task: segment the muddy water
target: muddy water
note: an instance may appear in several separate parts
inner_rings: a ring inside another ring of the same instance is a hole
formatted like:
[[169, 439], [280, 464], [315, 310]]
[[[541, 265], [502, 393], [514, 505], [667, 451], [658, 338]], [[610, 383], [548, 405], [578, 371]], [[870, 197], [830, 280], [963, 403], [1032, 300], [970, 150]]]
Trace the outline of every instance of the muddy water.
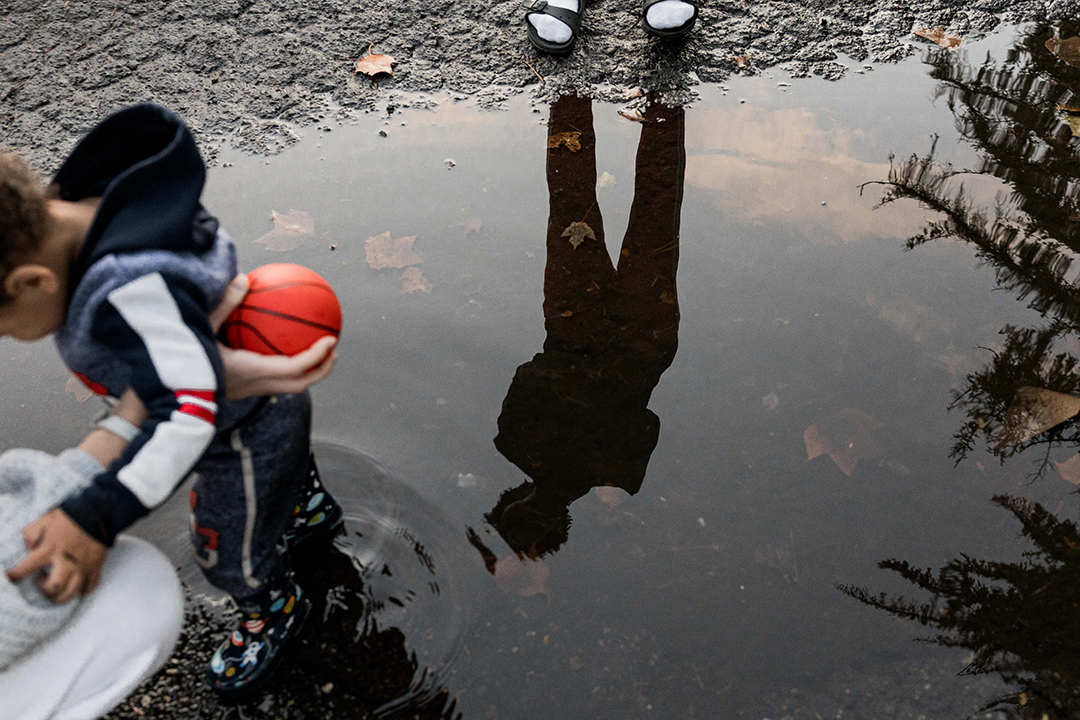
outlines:
[[[1065, 374], [1015, 370], [986, 411], [946, 408], [1007, 343], [1002, 328], [1038, 326], [1031, 296], [1072, 297], [1063, 281], [1001, 289], [996, 279], [1007, 259], [965, 241], [934, 240], [906, 253], [904, 242], [940, 216], [908, 199], [874, 209], [884, 192], [891, 160], [929, 153], [935, 134], [937, 159], [985, 171], [992, 139], [1030, 134], [1028, 147], [998, 155], [1026, 168], [970, 177], [967, 196], [983, 207], [1033, 173], [1064, 172], [1076, 145], [1043, 84], [1005, 79], [985, 103], [968, 86], [949, 104], [943, 71], [969, 82], [989, 52], [993, 68], [1011, 60], [1035, 78], [1057, 71], [1035, 28], [971, 44], [958, 53], [874, 69], [836, 84], [768, 75], [704, 88], [686, 113], [646, 114], [646, 127], [619, 116], [617, 106], [561, 100], [554, 108], [519, 98], [497, 113], [431, 95], [431, 109], [373, 113], [354, 125], [324, 125], [272, 160], [222, 153], [205, 198], [237, 240], [244, 267], [295, 261], [322, 272], [340, 294], [346, 319], [336, 373], [314, 391], [327, 483], [347, 504], [349, 533], [336, 548], [354, 610], [330, 641], [336, 665], [324, 676], [363, 687], [383, 651], [397, 657], [398, 679], [355, 707], [390, 712], [451, 697], [464, 718], [962, 717], [1014, 690], [996, 674], [959, 675], [985, 643], [949, 649], [910, 641], [931, 631], [845, 596], [838, 584], [926, 600], [933, 595], [877, 564], [891, 557], [935, 570], [962, 556], [1011, 563], [1032, 547], [1016, 519], [990, 500], [1006, 492], [1042, 505], [1064, 522], [1076, 514], [1074, 488], [1053, 464], [1077, 454], [1066, 430], [1036, 436], [1033, 449], [1000, 462], [980, 435], [963, 461], [949, 456], [963, 423], [1000, 426], [1015, 387], [1032, 384], [1072, 393]], [[74, 440], [91, 410], [75, 401], [49, 348], [3, 346], [4, 408], [11, 444], [57, 449]], [[182, 502], [142, 527], [185, 563]], [[272, 229], [270, 215], [295, 210], [311, 214], [313, 235], [258, 240]], [[558, 132], [580, 133], [581, 150], [547, 146], [549, 112]], [[405, 258], [390, 268], [372, 239], [386, 233]], [[1054, 193], [1031, 180], [1039, 218], [1052, 216]], [[1043, 228], [1049, 241], [1070, 241], [1067, 213]], [[1068, 327], [1053, 338], [1066, 355], [1080, 349]], [[980, 108], [1000, 132], [963, 118], [966, 107]], [[973, 604], [959, 592], [943, 616], [958, 617]], [[1057, 187], [1059, 207], [1073, 192], [1065, 176]], [[991, 645], [1007, 628], [982, 624]]]

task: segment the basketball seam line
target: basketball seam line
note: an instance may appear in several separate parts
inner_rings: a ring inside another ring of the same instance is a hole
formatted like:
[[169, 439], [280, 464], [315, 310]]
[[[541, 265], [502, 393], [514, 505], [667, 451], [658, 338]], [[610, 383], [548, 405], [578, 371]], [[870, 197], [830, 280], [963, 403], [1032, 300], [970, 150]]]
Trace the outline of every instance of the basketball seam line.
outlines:
[[282, 312], [245, 304], [241, 304], [238, 308], [253, 312], [257, 312], [299, 323], [311, 327], [328, 331], [334, 333], [339, 333], [341, 328], [336, 328], [309, 320], [291, 315]]
[[[285, 353], [279, 349], [276, 345], [263, 335], [256, 327], [245, 321], [237, 319], [228, 322], [224, 325], [234, 327], [239, 326], [248, 330], [257, 336], [257, 338], [278, 355], [284, 355]], [[238, 346], [242, 344], [242, 336], [238, 332], [237, 339]]]

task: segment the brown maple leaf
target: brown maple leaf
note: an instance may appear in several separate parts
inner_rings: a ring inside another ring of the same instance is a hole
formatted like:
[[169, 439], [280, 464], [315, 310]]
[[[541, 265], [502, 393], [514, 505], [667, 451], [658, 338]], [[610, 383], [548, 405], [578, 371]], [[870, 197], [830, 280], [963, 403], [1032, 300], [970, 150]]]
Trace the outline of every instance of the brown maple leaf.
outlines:
[[864, 412], [853, 408], [846, 408], [808, 427], [803, 434], [809, 460], [826, 453], [844, 474], [851, 477], [860, 459], [876, 457], [882, 453], [882, 448], [873, 435], [874, 431], [884, 425]]
[[402, 281], [401, 294], [411, 294], [417, 292], [422, 292], [426, 294], [430, 294], [433, 287], [423, 274], [421, 268], [415, 266], [406, 268], [402, 275]]
[[383, 73], [393, 75], [392, 65], [398, 62], [391, 56], [380, 54], [370, 54], [359, 60], [355, 69], [355, 73], [362, 73], [367, 75], [373, 77]]
[[952, 49], [958, 48], [962, 42], [962, 38], [956, 35], [947, 34], [945, 27], [932, 28], [934, 29], [922, 28], [914, 30], [913, 34], [924, 38], [940, 46]]
[[265, 244], [267, 250], [281, 252], [292, 250], [314, 238], [315, 228], [312, 216], [306, 212], [293, 209], [287, 214], [271, 210], [271, 218], [275, 228], [252, 242]]
[[1072, 37], [1065, 39], [1057, 37], [1048, 39], [1045, 43], [1045, 46], [1055, 57], [1064, 62], [1075, 67], [1080, 67], [1080, 37]]
[[734, 61], [737, 67], [741, 69], [749, 66], [750, 60], [748, 55], [738, 55], [734, 57]]
[[410, 236], [393, 239], [388, 231], [376, 236], [370, 237], [366, 240], [365, 247], [367, 262], [372, 269], [395, 268], [402, 268], [423, 262], [423, 257], [414, 251], [412, 247], [417, 236]]
[[1062, 479], [1074, 485], [1080, 485], [1080, 453], [1074, 455], [1066, 461], [1062, 462], [1053, 461]]
[[562, 232], [561, 237], [568, 237], [571, 245], [575, 250], [587, 238], [596, 240], [596, 235], [590, 226], [584, 222], [573, 222]]
[[557, 148], [561, 145], [565, 147], [571, 152], [578, 152], [581, 148], [580, 139], [581, 131], [565, 131], [567, 132], [556, 133], [548, 137], [547, 144], [547, 148], [551, 149]]

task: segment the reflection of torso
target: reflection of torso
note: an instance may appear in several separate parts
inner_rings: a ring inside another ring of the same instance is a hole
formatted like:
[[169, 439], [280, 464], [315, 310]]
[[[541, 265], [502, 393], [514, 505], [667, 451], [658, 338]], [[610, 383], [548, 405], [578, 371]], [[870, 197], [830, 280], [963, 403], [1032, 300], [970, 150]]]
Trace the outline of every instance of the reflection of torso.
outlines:
[[671, 359], [658, 366], [628, 354], [603, 354], [596, 356], [548, 351], [539, 354], [518, 368], [502, 408], [495, 443], [497, 450], [537, 482], [564, 496], [567, 503], [585, 494], [591, 487], [606, 485], [619, 487], [634, 495], [639, 490], [659, 435], [659, 419], [647, 406], [652, 391]]

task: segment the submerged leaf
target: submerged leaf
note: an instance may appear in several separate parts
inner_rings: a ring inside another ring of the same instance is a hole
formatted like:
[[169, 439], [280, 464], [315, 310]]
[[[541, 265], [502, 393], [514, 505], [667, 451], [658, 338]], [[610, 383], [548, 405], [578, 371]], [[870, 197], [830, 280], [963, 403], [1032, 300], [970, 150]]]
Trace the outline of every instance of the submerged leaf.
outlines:
[[1057, 37], [1048, 39], [1045, 43], [1045, 47], [1056, 57], [1060, 60], [1075, 67], [1080, 67], [1080, 37], [1073, 37], [1065, 39]]
[[271, 218], [275, 228], [252, 242], [265, 244], [267, 250], [281, 252], [292, 250], [304, 244], [314, 238], [315, 228], [313, 218], [309, 213], [293, 209], [287, 214], [271, 210]]
[[528, 597], [540, 594], [549, 594], [547, 583], [550, 571], [546, 564], [537, 560], [521, 560], [516, 555], [512, 554], [497, 561], [494, 571], [496, 584], [505, 592], [513, 592], [522, 597]]
[[1010, 405], [1006, 411], [997, 442], [999, 448], [1004, 448], [1025, 442], [1080, 413], [1080, 397], [1057, 392], [1042, 388], [1025, 386], [1018, 389]]
[[578, 152], [581, 148], [580, 139], [581, 131], [565, 131], [567, 132], [556, 133], [548, 137], [547, 144], [547, 148], [551, 149], [563, 146], [571, 152]]
[[614, 509], [620, 506], [625, 492], [619, 488], [608, 486], [598, 486], [594, 488], [595, 495], [607, 506]]
[[65, 385], [65, 392], [69, 392], [74, 394], [76, 402], [83, 403], [95, 395], [86, 385], [75, 376], [70, 375]]
[[455, 224], [463, 228], [463, 237], [467, 237], [471, 233], [475, 233], [479, 235], [479, 232], [482, 226], [482, 221], [480, 218], [472, 217], [464, 220], [460, 220]]
[[615, 186], [617, 182], [613, 175], [606, 171], [604, 171], [599, 178], [597, 182], [597, 188], [605, 188]]
[[874, 431], [884, 425], [864, 412], [853, 408], [847, 408], [808, 427], [803, 434], [809, 460], [824, 454], [829, 456], [843, 473], [851, 477], [860, 459], [876, 457], [882, 453], [882, 448], [873, 435]]
[[1062, 479], [1074, 485], [1080, 485], [1080, 453], [1074, 455], [1068, 460], [1064, 462], [1059, 462], [1053, 461]]
[[573, 222], [562, 232], [561, 237], [568, 237], [571, 245], [575, 249], [587, 238], [596, 240], [596, 235], [590, 226], [584, 222]]
[[365, 246], [367, 262], [372, 269], [395, 268], [402, 268], [423, 262], [423, 257], [414, 251], [412, 247], [417, 236], [409, 236], [393, 239], [388, 231], [377, 236], [369, 237], [366, 241]]
[[371, 54], [359, 60], [355, 69], [355, 73], [362, 73], [374, 77], [379, 74], [393, 74], [392, 67], [397, 61], [391, 56], [380, 54]]
[[937, 44], [937, 45], [951, 49], [956, 49], [962, 44], [962, 38], [956, 35], [947, 34], [944, 27], [932, 28], [934, 29], [921, 28], [914, 30], [913, 34], [917, 35]]
[[414, 266], [406, 269], [402, 275], [402, 285], [401, 292], [404, 294], [410, 294], [418, 291], [427, 294], [431, 293], [433, 286], [426, 278], [420, 268]]

